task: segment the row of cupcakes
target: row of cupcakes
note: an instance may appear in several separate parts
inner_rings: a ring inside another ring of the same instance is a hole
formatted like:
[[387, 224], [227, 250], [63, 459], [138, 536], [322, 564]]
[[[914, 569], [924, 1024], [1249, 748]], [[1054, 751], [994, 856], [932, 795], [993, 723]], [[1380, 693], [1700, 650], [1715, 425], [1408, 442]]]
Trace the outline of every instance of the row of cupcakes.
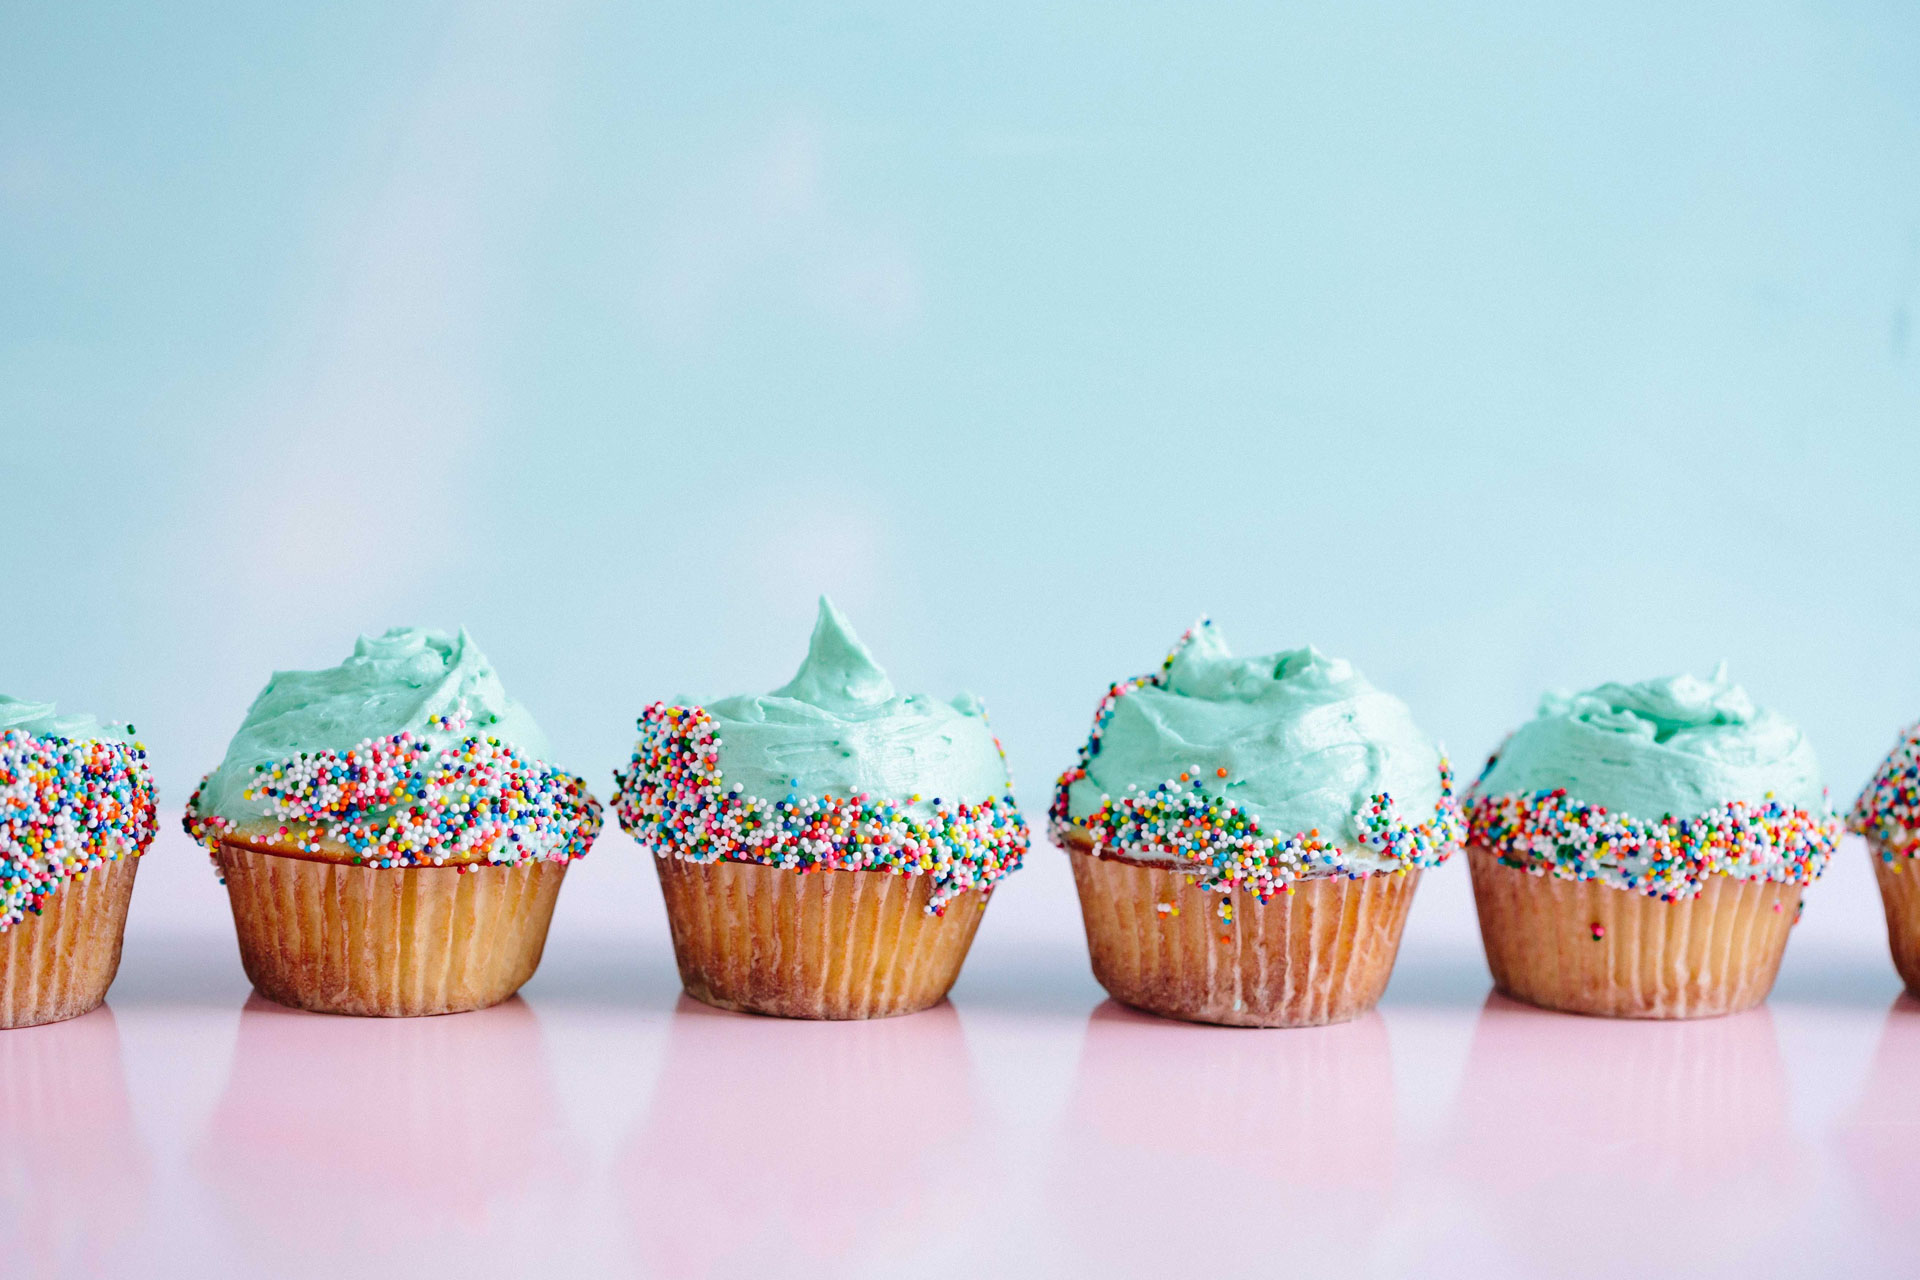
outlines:
[[[1204, 620], [1151, 673], [1110, 686], [1077, 762], [1058, 780], [1047, 827], [1073, 868], [1095, 977], [1117, 1000], [1162, 1015], [1221, 1024], [1299, 1027], [1353, 1018], [1384, 992], [1419, 876], [1465, 846], [1489, 964], [1501, 992], [1541, 1006], [1599, 1015], [1680, 1019], [1751, 1008], [1769, 993], [1805, 888], [1828, 866], [1840, 832], [1804, 735], [1715, 672], [1547, 696], [1461, 797], [1448, 761], [1401, 702], [1314, 648], [1239, 658]], [[408, 1017], [484, 1007], [510, 997], [536, 970], [567, 865], [592, 848], [603, 814], [584, 780], [554, 765], [545, 736], [467, 636], [396, 628], [325, 671], [275, 673], [184, 814], [226, 884], [246, 975], [265, 997], [333, 1013]], [[654, 854], [684, 988], [709, 1005], [799, 1018], [861, 1018], [906, 1013], [938, 1003], [954, 983], [995, 886], [1023, 863], [1030, 842], [1001, 748], [977, 699], [900, 695], [840, 613], [824, 599], [805, 662], [791, 682], [767, 695], [645, 708], [631, 764], [615, 774], [618, 821]], [[115, 973], [136, 869], [158, 821], [147, 754], [132, 732], [0, 697], [0, 1028], [68, 1019], [100, 1004]], [[1860, 797], [1850, 823], [1870, 840], [1900, 975], [1920, 992], [1919, 734], [1910, 731]]]

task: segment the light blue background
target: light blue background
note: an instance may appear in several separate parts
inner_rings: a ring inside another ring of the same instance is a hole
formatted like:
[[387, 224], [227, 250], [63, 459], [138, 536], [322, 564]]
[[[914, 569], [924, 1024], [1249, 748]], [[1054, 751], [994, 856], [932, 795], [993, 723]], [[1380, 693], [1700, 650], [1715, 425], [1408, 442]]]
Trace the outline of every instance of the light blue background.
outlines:
[[797, 665], [819, 590], [835, 595], [903, 686], [986, 697], [1036, 815], [1109, 680], [1149, 668], [1202, 610], [1248, 650], [1317, 642], [1404, 697], [1468, 772], [1546, 688], [1730, 664], [1736, 679], [1807, 726], [1844, 801], [1920, 708], [1914, 481], [1920, 444], [1920, 10], [1909, 4], [1315, 5], [870, 8], [775, 12], [740, 6], [8, 6], [0, 11], [0, 581], [0, 689], [136, 720], [153, 750], [171, 816], [273, 667], [329, 665], [364, 631], [403, 621], [469, 626], [575, 767], [605, 792], [644, 701], [772, 688]]

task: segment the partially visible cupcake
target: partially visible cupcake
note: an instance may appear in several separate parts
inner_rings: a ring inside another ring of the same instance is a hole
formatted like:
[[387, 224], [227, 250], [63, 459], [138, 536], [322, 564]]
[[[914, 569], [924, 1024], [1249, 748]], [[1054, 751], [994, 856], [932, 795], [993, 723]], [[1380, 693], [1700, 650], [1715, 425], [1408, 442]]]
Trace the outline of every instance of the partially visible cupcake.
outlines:
[[0, 695], [0, 1028], [31, 1026], [76, 1017], [100, 1006], [118, 969], [126, 916], [139, 860], [155, 835], [155, 793], [144, 746], [133, 739], [133, 727], [105, 727], [87, 715], [58, 715], [53, 704], [27, 702]]
[[1472, 790], [1468, 807], [1469, 862], [1488, 961], [1498, 990], [1530, 1004], [1586, 1014], [1648, 1018], [1687, 1018], [1736, 1012], [1763, 1002], [1773, 984], [1805, 888], [1829, 863], [1840, 830], [1827, 801], [1814, 752], [1799, 729], [1727, 680], [1724, 665], [1707, 681], [1688, 675], [1544, 696], [1536, 717], [1510, 735]]
[[639, 739], [628, 771], [616, 774], [620, 825], [655, 854], [682, 983], [691, 996], [717, 1007], [800, 1018], [845, 1019], [907, 1014], [940, 1002], [954, 982], [994, 887], [1022, 863], [1029, 836], [1012, 794], [1005, 758], [978, 701], [964, 693], [949, 703], [922, 695], [900, 695], [837, 609], [823, 597], [807, 657], [792, 681], [770, 694], [733, 697], [703, 705], [652, 704], [639, 717]]
[[1920, 867], [1915, 861], [1920, 855], [1920, 724], [1908, 730], [1858, 797], [1849, 815], [1848, 826], [1867, 839], [1881, 892], [1894, 964], [1909, 992], [1920, 998]]
[[377, 639], [362, 637], [343, 664], [323, 671], [277, 672], [251, 706], [220, 767], [205, 779], [188, 806], [184, 825], [208, 849], [229, 890], [243, 964], [257, 991], [276, 1002], [323, 1012], [380, 1016], [418, 1016], [486, 1007], [510, 997], [536, 970], [566, 866], [589, 850], [601, 825], [600, 807], [580, 778], [553, 766], [547, 740], [527, 711], [508, 697], [492, 666], [467, 635], [396, 627]]
[[1462, 831], [1447, 760], [1399, 700], [1375, 688], [1349, 664], [1309, 648], [1236, 658], [1219, 632], [1204, 619], [1181, 639], [1158, 672], [1113, 686], [1102, 701], [1078, 764], [1060, 778], [1051, 814], [1052, 839], [1070, 854], [1096, 978], [1115, 999], [1160, 1015], [1228, 1025], [1292, 1027], [1346, 1021], [1374, 1007], [1388, 983], [1420, 870], [1439, 865], [1457, 848]]

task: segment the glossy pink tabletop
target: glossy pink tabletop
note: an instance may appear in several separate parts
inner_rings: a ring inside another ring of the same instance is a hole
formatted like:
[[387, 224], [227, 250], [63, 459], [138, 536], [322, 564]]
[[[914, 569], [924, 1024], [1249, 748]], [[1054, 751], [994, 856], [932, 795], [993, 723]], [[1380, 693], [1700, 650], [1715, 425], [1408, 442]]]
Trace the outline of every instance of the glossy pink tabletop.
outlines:
[[[1920, 1275], [1920, 1005], [1900, 996], [1856, 865], [1823, 926], [1803, 925], [1769, 1008], [1689, 1025], [1618, 1023], [1547, 1014], [1492, 997], [1471, 936], [1463, 867], [1429, 878], [1391, 991], [1378, 1012], [1346, 1026], [1295, 1032], [1224, 1030], [1159, 1021], [1107, 1002], [1089, 976], [1066, 872], [1046, 849], [996, 903], [951, 1002], [922, 1015], [868, 1024], [805, 1024], [718, 1013], [679, 996], [657, 895], [642, 856], [616, 836], [570, 876], [544, 968], [519, 999], [487, 1012], [393, 1023], [294, 1013], [249, 995], [210, 876], [198, 916], [136, 923], [109, 1007], [65, 1025], [0, 1034], [0, 1275], [805, 1275], [1708, 1275]], [[190, 846], [165, 840], [141, 875], [203, 874]]]

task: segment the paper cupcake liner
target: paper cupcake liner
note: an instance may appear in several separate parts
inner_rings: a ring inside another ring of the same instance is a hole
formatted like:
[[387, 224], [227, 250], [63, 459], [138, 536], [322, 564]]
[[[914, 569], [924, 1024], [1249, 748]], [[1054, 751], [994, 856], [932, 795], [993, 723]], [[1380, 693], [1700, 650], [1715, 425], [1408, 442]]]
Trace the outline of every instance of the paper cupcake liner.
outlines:
[[[1418, 870], [1354, 878], [1326, 877], [1295, 881], [1293, 890], [1263, 902], [1244, 890], [1225, 895], [1190, 884], [1185, 870], [1097, 856], [1082, 846], [1068, 850], [1079, 893], [1094, 976], [1115, 1000], [1162, 1016], [1233, 1026], [1306, 1027], [1350, 1020], [1374, 1008], [1387, 986], [1419, 875]], [[1234, 921], [1225, 924], [1218, 911], [1223, 896], [1230, 896]]]
[[140, 858], [123, 857], [68, 880], [46, 899], [38, 916], [30, 915], [0, 935], [0, 1030], [63, 1021], [90, 1012], [102, 1003], [120, 963], [124, 926]]
[[1468, 860], [1488, 964], [1499, 992], [1544, 1008], [1601, 1016], [1656, 1019], [1709, 1017], [1741, 1011], [1763, 1003], [1772, 987], [1798, 910], [1803, 886], [1712, 875], [1696, 898], [1670, 902], [1601, 883], [1536, 874], [1503, 865], [1484, 847], [1469, 845]]
[[279, 1003], [320, 1012], [387, 1017], [425, 1016], [483, 1008], [506, 1000], [530, 978], [538, 966], [566, 865], [542, 860], [463, 873], [453, 868], [372, 868], [272, 854], [232, 843], [221, 843], [217, 856], [229, 890], [243, 966], [259, 994]]
[[957, 894], [939, 917], [925, 912], [933, 888], [928, 878], [875, 870], [800, 871], [738, 862], [697, 863], [655, 856], [679, 970], [687, 994], [718, 1008], [798, 1018], [843, 1020], [884, 1017], [915, 1012], [939, 1003], [954, 984], [983, 914], [988, 895], [976, 890]]
[[1893, 850], [1891, 863], [1882, 858], [1887, 849], [1879, 840], [1869, 839], [1868, 844], [1881, 894], [1887, 923], [1890, 950], [1895, 967], [1909, 992], [1920, 998], [1920, 865], [1904, 851]]

